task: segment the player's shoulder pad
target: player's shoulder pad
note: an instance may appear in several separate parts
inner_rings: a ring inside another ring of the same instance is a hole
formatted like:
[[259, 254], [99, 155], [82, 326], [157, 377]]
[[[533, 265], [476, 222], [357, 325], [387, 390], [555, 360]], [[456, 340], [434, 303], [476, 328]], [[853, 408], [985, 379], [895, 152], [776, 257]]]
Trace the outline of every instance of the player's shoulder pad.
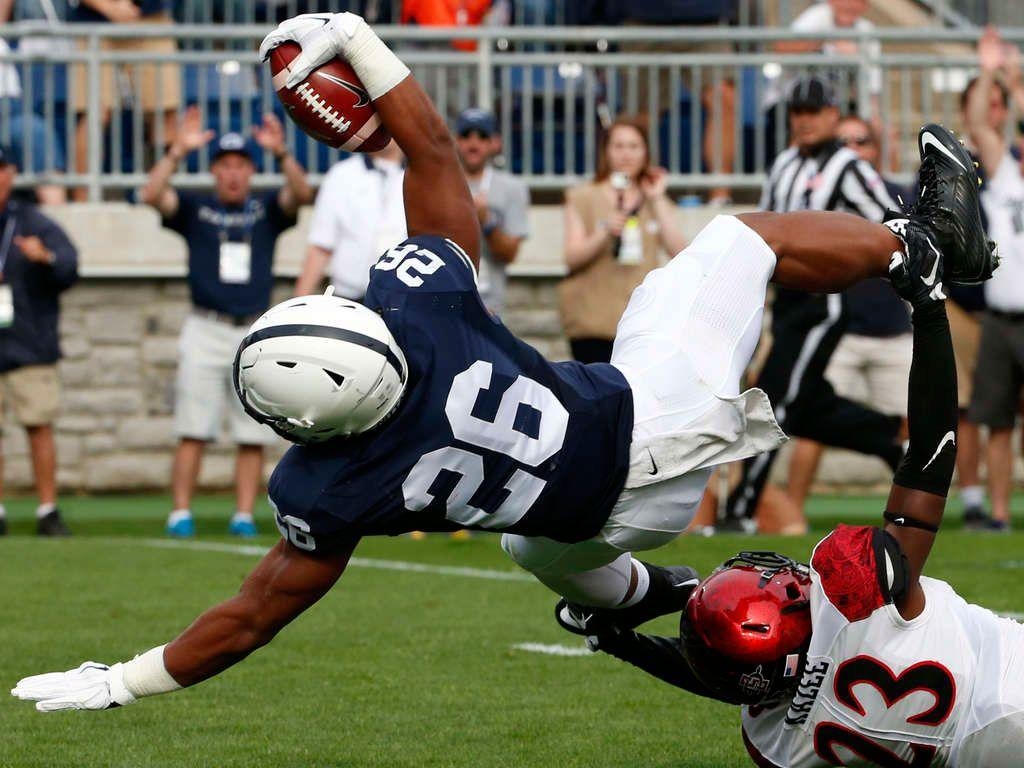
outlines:
[[811, 567], [826, 598], [851, 622], [863, 619], [880, 607], [896, 600], [906, 591], [909, 580], [909, 567], [896, 539], [882, 529], [871, 526], [854, 526], [840, 525], [815, 547], [811, 560]]
[[447, 238], [434, 235], [418, 235], [409, 238], [388, 250], [377, 262], [371, 271], [371, 286], [389, 290], [416, 291], [455, 291], [476, 290], [477, 278], [475, 268], [470, 258], [461, 246]]

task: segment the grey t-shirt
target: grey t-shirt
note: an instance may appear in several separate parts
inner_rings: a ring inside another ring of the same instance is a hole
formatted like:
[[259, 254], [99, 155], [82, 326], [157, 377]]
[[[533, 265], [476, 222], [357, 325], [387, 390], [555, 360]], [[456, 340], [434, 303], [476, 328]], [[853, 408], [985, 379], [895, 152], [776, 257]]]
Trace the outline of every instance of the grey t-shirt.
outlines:
[[[525, 183], [509, 173], [488, 167], [479, 181], [470, 183], [470, 191], [475, 196], [482, 192], [487, 196], [488, 205], [493, 217], [504, 232], [514, 237], [525, 238], [529, 235], [528, 222], [529, 195]], [[497, 260], [491, 255], [485, 238], [483, 238], [478, 283], [479, 290], [485, 305], [492, 312], [500, 315], [504, 308], [507, 278], [504, 264]]]

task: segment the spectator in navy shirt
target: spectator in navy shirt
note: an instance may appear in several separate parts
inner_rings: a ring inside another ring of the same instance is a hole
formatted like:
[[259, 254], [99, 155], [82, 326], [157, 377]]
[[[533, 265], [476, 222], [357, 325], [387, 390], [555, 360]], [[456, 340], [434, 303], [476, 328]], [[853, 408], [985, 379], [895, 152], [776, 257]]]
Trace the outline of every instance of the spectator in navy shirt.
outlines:
[[212, 195], [177, 191], [170, 186], [170, 177], [187, 154], [208, 144], [215, 134], [203, 129], [198, 109], [190, 106], [166, 155], [152, 168], [139, 200], [159, 210], [165, 226], [181, 234], [187, 242], [189, 264], [188, 277], [193, 309], [182, 330], [176, 391], [175, 428], [179, 441], [172, 472], [173, 509], [166, 529], [171, 536], [191, 536], [194, 532], [190, 504], [205, 445], [218, 437], [224, 409], [227, 405], [233, 440], [238, 446], [236, 470], [236, 510], [228, 528], [234, 535], [251, 536], [256, 533], [252, 512], [262, 475], [263, 447], [275, 441], [273, 432], [246, 416], [232, 390], [231, 367], [235, 351], [250, 324], [269, 306], [273, 282], [272, 261], [277, 236], [295, 224], [298, 207], [313, 200], [303, 167], [286, 151], [284, 130], [278, 118], [268, 114], [253, 134], [257, 143], [276, 157], [287, 184], [279, 190], [257, 194], [250, 189], [254, 166], [245, 137], [231, 132], [219, 138], [210, 168], [216, 184]]
[[[8, 147], [0, 147], [0, 413], [3, 408], [3, 398], [9, 397], [17, 421], [26, 428], [39, 504], [37, 511], [37, 534], [48, 536], [61, 536], [69, 534], [57, 508], [56, 453], [52, 425], [59, 408], [59, 390], [56, 363], [60, 356], [58, 333], [59, 295], [77, 280], [77, 252], [62, 229], [30, 204], [12, 200], [11, 195], [17, 171]], [[0, 501], [0, 536], [7, 531], [4, 507]]]

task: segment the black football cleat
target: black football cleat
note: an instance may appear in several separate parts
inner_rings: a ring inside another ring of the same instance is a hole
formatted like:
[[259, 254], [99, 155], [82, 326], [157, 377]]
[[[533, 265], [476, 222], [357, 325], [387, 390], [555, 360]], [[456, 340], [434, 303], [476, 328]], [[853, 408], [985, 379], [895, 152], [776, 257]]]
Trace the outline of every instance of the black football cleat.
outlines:
[[623, 609], [594, 608], [571, 602], [564, 598], [560, 599], [555, 608], [555, 619], [565, 630], [582, 635], [598, 635], [616, 629], [632, 629], [660, 616], [678, 612], [684, 608], [690, 595], [701, 579], [695, 569], [685, 566], [662, 567], [643, 563], [650, 575], [650, 585], [644, 597], [636, 604]]
[[987, 239], [981, 217], [979, 187], [980, 183], [973, 158], [953, 133], [936, 124], [927, 124], [919, 131], [918, 144], [921, 163], [918, 175], [918, 199], [907, 217], [930, 230], [934, 243], [941, 251], [945, 260], [944, 268], [946, 282], [957, 285], [975, 285], [987, 280], [996, 268], [999, 260], [995, 244]]
[[7, 535], [8, 529], [6, 517], [0, 517], [0, 536], [4, 536]]
[[55, 509], [37, 520], [37, 535], [49, 537], [66, 537], [72, 534], [64, 522], [60, 514], [59, 510]]

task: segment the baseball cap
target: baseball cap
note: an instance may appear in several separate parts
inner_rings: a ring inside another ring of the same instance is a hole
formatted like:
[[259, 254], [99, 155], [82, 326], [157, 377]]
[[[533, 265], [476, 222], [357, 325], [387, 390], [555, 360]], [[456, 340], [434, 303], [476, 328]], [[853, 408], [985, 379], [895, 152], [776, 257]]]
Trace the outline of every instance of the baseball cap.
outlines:
[[215, 160], [226, 154], [239, 154], [252, 161], [252, 155], [247, 141], [242, 134], [235, 132], [230, 132], [222, 135], [218, 138], [212, 159]]
[[795, 81], [790, 88], [787, 104], [788, 108], [792, 110], [819, 111], [828, 107], [837, 106], [834, 90], [827, 81], [817, 76], [804, 76]]
[[496, 121], [494, 115], [486, 110], [478, 108], [468, 108], [460, 113], [456, 122], [456, 135], [463, 136], [474, 131], [478, 132], [485, 136], [494, 135], [497, 131]]

